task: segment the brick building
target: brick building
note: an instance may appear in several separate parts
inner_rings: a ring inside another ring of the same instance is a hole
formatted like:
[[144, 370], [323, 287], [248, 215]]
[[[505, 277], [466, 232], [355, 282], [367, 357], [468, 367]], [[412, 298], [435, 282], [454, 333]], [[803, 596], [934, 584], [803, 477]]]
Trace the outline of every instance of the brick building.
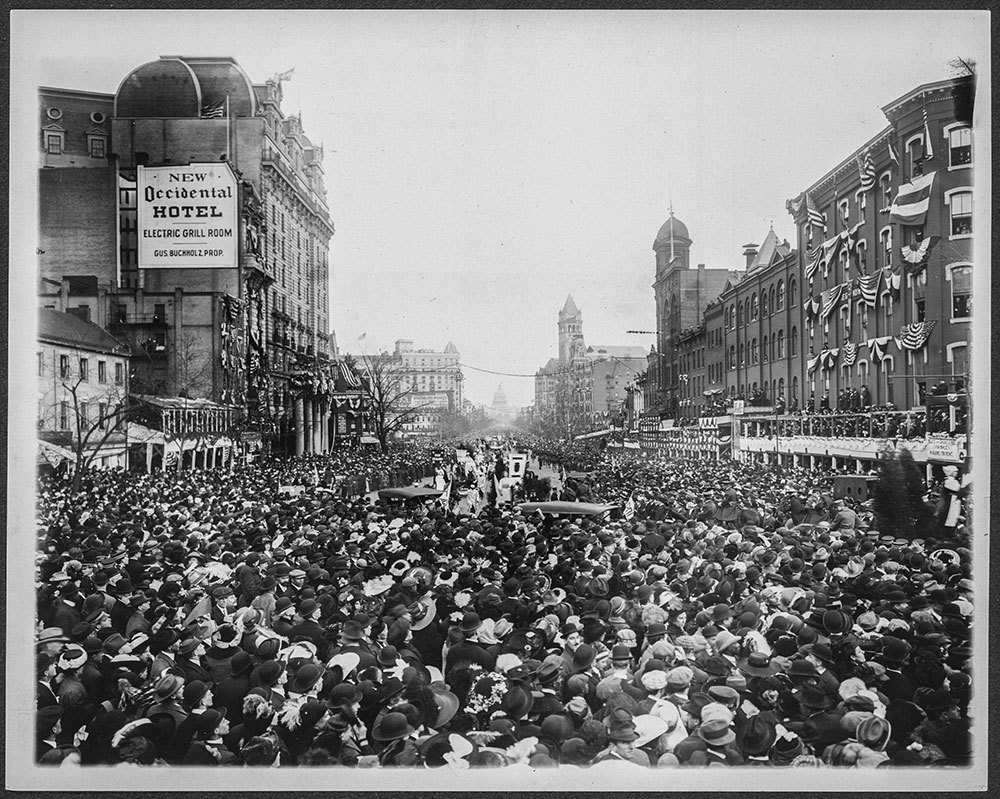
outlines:
[[[148, 394], [195, 397], [238, 409], [247, 439], [265, 437], [274, 448], [291, 452], [322, 451], [330, 446], [337, 423], [335, 344], [330, 327], [328, 246], [334, 230], [326, 200], [322, 148], [306, 136], [299, 117], [282, 112], [282, 75], [254, 84], [234, 59], [170, 57], [138, 66], [123, 79], [114, 96], [41, 88], [40, 302], [61, 309], [86, 305], [95, 322], [132, 344], [137, 390]], [[140, 264], [137, 182], [139, 171], [193, 165], [230, 172], [235, 186], [237, 258], [228, 268], [152, 268]], [[63, 288], [65, 278], [93, 280], [94, 295], [87, 297]]]

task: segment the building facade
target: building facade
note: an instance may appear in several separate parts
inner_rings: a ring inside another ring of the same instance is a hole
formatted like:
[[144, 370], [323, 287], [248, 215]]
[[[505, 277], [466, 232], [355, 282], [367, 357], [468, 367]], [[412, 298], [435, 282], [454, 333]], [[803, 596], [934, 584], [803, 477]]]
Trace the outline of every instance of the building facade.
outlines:
[[[234, 59], [164, 57], [131, 70], [113, 95], [74, 93], [56, 89], [40, 89], [41, 136], [40, 181], [40, 303], [60, 310], [87, 305], [94, 321], [128, 342], [136, 353], [134, 389], [144, 394], [200, 398], [235, 408], [246, 436], [266, 439], [275, 450], [291, 452], [325, 451], [332, 440], [336, 351], [329, 320], [329, 243], [334, 231], [326, 200], [322, 147], [308, 140], [299, 118], [282, 112], [282, 75], [254, 84]], [[219, 269], [141, 263], [147, 230], [139, 230], [138, 175], [193, 166], [230, 172], [235, 191], [235, 212], [231, 230], [237, 251], [232, 263]], [[62, 288], [65, 278], [88, 277], [95, 291], [88, 298]]]
[[38, 389], [38, 433], [42, 456], [52, 452], [61, 454], [55, 461], [67, 459], [72, 467], [78, 463], [96, 468], [123, 467], [127, 465], [126, 423], [129, 400], [129, 350], [125, 345], [85, 318], [82, 313], [64, 313], [44, 308], [39, 310], [37, 383]]

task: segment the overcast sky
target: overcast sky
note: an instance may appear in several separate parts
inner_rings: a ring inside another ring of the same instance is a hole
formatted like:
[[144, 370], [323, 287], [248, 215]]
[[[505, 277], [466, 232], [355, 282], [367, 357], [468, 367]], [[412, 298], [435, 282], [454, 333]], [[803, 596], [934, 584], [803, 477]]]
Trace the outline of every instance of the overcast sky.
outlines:
[[988, 15], [968, 12], [347, 12], [17, 11], [12, 14], [12, 87], [29, 126], [36, 122], [34, 87], [40, 84], [113, 93], [128, 70], [162, 55], [233, 56], [256, 82], [295, 67], [285, 90], [284, 112], [302, 114], [307, 136], [325, 146], [328, 198], [337, 231], [331, 242], [331, 320], [342, 351], [357, 351], [361, 334], [368, 351], [392, 348], [395, 338], [413, 338], [416, 347], [439, 349], [452, 340], [463, 356], [468, 398], [487, 405], [501, 382], [511, 404], [526, 405], [534, 398], [531, 378], [489, 375], [471, 368], [528, 374], [557, 354], [556, 315], [570, 292], [583, 313], [586, 342], [650, 346], [653, 337], [628, 335], [626, 329], [654, 329], [652, 243], [671, 203], [693, 238], [692, 264], [739, 269], [743, 243], [762, 241], [772, 223], [779, 236], [793, 239], [794, 228], [784, 204], [885, 126], [880, 108], [921, 83], [950, 77], [949, 59], [964, 55], [987, 65]]

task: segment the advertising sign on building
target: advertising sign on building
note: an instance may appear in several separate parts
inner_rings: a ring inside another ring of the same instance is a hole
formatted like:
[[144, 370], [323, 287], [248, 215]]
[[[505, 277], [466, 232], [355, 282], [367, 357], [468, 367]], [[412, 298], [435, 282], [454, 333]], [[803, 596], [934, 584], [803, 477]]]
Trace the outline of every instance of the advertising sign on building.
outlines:
[[238, 246], [237, 184], [235, 174], [226, 162], [137, 168], [138, 267], [147, 269], [166, 268], [233, 268], [237, 266]]
[[956, 437], [936, 437], [928, 434], [925, 438], [926, 444], [926, 456], [928, 461], [939, 461], [953, 463], [960, 463], [964, 458], [960, 440]]

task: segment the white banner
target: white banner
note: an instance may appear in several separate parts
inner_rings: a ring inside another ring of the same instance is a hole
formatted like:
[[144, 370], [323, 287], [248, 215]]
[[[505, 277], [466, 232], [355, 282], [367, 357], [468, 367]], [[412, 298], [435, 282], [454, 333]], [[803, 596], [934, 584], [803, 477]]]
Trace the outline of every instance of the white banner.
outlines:
[[138, 267], [143, 268], [235, 268], [238, 262], [237, 187], [236, 177], [226, 161], [185, 165], [137, 168]]

